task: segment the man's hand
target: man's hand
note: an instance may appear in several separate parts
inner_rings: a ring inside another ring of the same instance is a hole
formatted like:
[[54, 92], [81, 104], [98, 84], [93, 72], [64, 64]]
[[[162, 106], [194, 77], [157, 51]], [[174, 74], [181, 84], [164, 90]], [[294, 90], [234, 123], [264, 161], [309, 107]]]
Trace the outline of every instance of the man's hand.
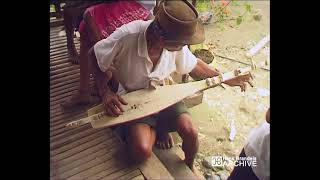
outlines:
[[242, 92], [246, 91], [247, 85], [246, 83], [250, 84], [251, 87], [253, 87], [253, 85], [251, 81], [253, 78], [252, 74], [251, 73], [247, 73], [247, 74], [237, 76], [236, 78], [226, 81], [224, 83], [230, 86], [239, 86], [241, 88], [241, 92]]
[[107, 115], [113, 116], [116, 117], [123, 114], [124, 111], [121, 104], [125, 105], [129, 104], [123, 100], [121, 97], [112, 91], [110, 90], [105, 93], [102, 99], [103, 102], [102, 102], [105, 108]]

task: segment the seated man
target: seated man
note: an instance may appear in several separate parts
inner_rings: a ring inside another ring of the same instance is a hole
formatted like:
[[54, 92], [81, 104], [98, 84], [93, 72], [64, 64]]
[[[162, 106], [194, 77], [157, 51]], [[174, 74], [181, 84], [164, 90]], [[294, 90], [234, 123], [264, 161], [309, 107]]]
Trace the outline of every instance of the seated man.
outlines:
[[247, 143], [241, 152], [240, 157], [256, 157], [256, 166], [236, 166], [230, 175], [228, 179], [229, 180], [270, 180], [270, 107], [266, 114], [266, 122], [263, 122], [259, 127], [252, 130], [249, 136]]
[[[139, 89], [148, 88], [151, 81], [160, 81], [169, 76], [172, 72], [176, 71], [182, 74], [190, 73], [191, 76], [197, 75], [206, 78], [220, 75], [217, 71], [193, 55], [186, 45], [197, 44], [203, 42], [205, 38], [203, 25], [199, 22], [198, 14], [194, 7], [186, 0], [176, 1], [169, 1], [165, 0], [160, 3], [154, 20], [145, 21], [139, 20], [123, 25], [107, 38], [96, 43], [90, 50], [88, 55], [90, 66], [94, 74], [99, 94], [101, 97], [107, 114], [111, 116], [120, 116], [123, 112], [122, 104], [127, 104], [118, 94], [114, 92], [108, 87], [107, 82], [110, 77], [110, 73], [109, 68], [112, 63], [116, 70], [112, 75], [117, 77], [122, 87], [128, 92], [134, 91]], [[125, 124], [125, 137], [128, 144], [129, 152], [135, 161], [143, 161], [150, 157], [152, 150], [157, 138], [161, 138], [166, 147], [171, 147], [169, 132], [176, 130], [183, 140], [182, 148], [185, 154], [185, 162], [193, 171], [193, 162], [199, 146], [197, 130], [193, 124], [192, 119], [185, 106], [181, 103], [178, 103], [154, 115]], [[250, 78], [240, 78], [227, 82], [228, 85], [235, 86], [239, 86], [244, 90], [245, 84]]]

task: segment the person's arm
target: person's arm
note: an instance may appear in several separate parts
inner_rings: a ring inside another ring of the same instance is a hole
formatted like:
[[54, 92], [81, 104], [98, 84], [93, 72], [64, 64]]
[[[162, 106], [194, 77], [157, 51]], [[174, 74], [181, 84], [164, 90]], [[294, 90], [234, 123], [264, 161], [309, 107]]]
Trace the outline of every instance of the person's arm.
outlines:
[[98, 27], [93, 18], [90, 14], [89, 12], [85, 12], [84, 15], [84, 21], [86, 25], [87, 29], [90, 39], [94, 44], [99, 41], [103, 39], [104, 39], [104, 37]]
[[218, 70], [213, 68], [209, 66], [204, 62], [200, 59], [198, 57], [196, 67], [189, 73], [192, 78], [199, 78], [203, 79], [216, 76], [220, 75]]
[[[201, 59], [197, 59], [197, 63], [195, 67], [190, 73], [189, 73], [191, 77], [201, 77], [202, 79], [209, 78], [216, 76], [217, 76], [220, 74], [218, 70], [209, 66], [208, 64], [204, 63]], [[241, 89], [241, 91], [245, 91], [247, 86], [245, 83], [246, 82], [247, 82], [252, 86], [251, 82], [249, 81], [253, 78], [249, 75], [247, 76], [243, 76], [230, 80], [223, 82], [226, 84], [230, 86], [239, 86]]]
[[117, 116], [121, 115], [124, 111], [121, 105], [122, 104], [126, 105], [127, 103], [119, 96], [110, 89], [107, 84], [110, 79], [112, 78], [112, 74], [111, 71], [107, 70], [106, 72], [102, 72], [99, 67], [97, 61], [94, 51], [94, 47], [93, 47], [89, 50], [88, 55], [89, 65], [90, 65], [94, 75], [94, 77], [96, 81], [96, 85], [98, 89], [98, 92], [101, 98], [102, 98], [102, 102], [105, 107], [106, 113], [111, 116]]

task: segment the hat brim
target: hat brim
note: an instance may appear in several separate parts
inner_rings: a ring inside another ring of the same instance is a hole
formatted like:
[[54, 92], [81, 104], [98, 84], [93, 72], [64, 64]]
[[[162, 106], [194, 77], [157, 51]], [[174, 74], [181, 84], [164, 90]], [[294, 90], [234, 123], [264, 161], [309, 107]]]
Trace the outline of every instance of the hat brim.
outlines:
[[205, 41], [205, 34], [204, 27], [201, 20], [199, 19], [198, 18], [197, 28], [196, 26], [196, 31], [193, 36], [191, 36], [189, 40], [186, 44], [191, 45], [195, 44], [199, 44]]
[[204, 27], [201, 20], [199, 18], [197, 24], [195, 33], [192, 36], [188, 37], [184, 37], [180, 39], [179, 36], [175, 36], [177, 37], [175, 38], [179, 37], [177, 38], [179, 39], [172, 38], [171, 39], [170, 37], [171, 41], [177, 42], [188, 45], [200, 44], [200, 43], [204, 42], [205, 38], [205, 34]]

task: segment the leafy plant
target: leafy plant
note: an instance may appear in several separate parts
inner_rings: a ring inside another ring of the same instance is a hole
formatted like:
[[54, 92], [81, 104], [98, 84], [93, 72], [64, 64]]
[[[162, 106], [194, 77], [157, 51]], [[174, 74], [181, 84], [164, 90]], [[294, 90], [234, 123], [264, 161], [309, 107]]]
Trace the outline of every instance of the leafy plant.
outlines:
[[[251, 13], [253, 8], [251, 4], [245, 1], [234, 0], [230, 0], [228, 3], [224, 2], [222, 3], [218, 1], [215, 1], [214, 4], [209, 0], [198, 0], [197, 3], [197, 10], [200, 12], [206, 11], [210, 10], [213, 11], [215, 22], [222, 30], [223, 28], [222, 24], [228, 20], [235, 20], [236, 24], [236, 25], [240, 25], [245, 19], [247, 15], [247, 13]], [[234, 10], [233, 9], [233, 13], [237, 14], [236, 17], [230, 17], [232, 16], [228, 6], [231, 6], [229, 5], [240, 7], [244, 9], [244, 12], [238, 12]]]

